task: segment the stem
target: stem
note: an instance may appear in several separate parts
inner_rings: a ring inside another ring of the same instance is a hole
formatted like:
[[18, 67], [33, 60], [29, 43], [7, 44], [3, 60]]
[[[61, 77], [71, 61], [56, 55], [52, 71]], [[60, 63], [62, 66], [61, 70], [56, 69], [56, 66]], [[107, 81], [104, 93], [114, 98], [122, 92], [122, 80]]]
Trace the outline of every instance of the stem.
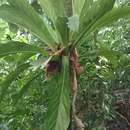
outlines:
[[78, 118], [76, 114], [76, 108], [75, 104], [77, 96], [77, 77], [75, 68], [73, 68], [73, 95], [72, 108], [72, 115], [74, 119], [76, 127], [77, 127], [77, 130], [84, 130], [84, 125], [81, 120], [81, 119]]

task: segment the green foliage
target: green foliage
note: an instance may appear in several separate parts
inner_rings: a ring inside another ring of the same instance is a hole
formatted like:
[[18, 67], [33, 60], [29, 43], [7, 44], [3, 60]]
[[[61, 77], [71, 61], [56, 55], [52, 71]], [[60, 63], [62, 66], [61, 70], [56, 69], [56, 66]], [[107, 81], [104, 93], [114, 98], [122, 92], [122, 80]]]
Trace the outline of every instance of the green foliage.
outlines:
[[93, 29], [99, 28], [106, 26], [110, 26], [111, 24], [119, 19], [124, 17], [128, 17], [130, 12], [130, 7], [128, 6], [129, 7], [116, 8], [112, 10], [106, 14], [100, 19], [96, 22], [92, 28], [91, 30], [90, 28], [91, 32]]
[[[102, 0], [99, 0], [95, 2], [88, 1], [90, 2], [87, 1], [85, 2], [84, 7], [81, 13], [80, 17], [80, 21], [79, 32], [76, 34], [75, 39], [76, 39], [74, 44], [77, 44], [83, 37], [87, 32], [93, 25], [95, 22], [101, 18], [102, 18], [103, 15], [112, 9], [115, 2], [115, 0], [104, 0], [102, 3]], [[87, 20], [86, 18], [87, 16]]]
[[57, 29], [60, 34], [61, 38], [61, 41], [64, 46], [67, 46], [69, 41], [69, 28], [67, 27], [67, 23], [68, 21], [66, 17], [58, 17], [56, 21], [56, 25], [55, 25]]
[[9, 22], [14, 23], [21, 26], [26, 28], [37, 36], [44, 42], [44, 41], [52, 48], [51, 46], [53, 46], [53, 45], [49, 45], [49, 43], [51, 43], [56, 42], [53, 39], [53, 38], [50, 33], [45, 22], [39, 17], [31, 6], [24, 0], [11, 0], [13, 1], [8, 1], [9, 3], [9, 5], [2, 5], [0, 8], [0, 17]]
[[[80, 103], [76, 102], [82, 108], [83, 112], [79, 113], [79, 115], [84, 115], [84, 119], [85, 129], [103, 129], [105, 120], [110, 119], [112, 113], [111, 111], [113, 99], [113, 91], [119, 88], [128, 88], [129, 84], [129, 76], [130, 72], [129, 61], [130, 61], [128, 53], [129, 48], [123, 49], [126, 44], [122, 44], [127, 41], [127, 46], [130, 40], [129, 37], [129, 27], [126, 23], [119, 23], [124, 30], [123, 31], [117, 28], [121, 26], [112, 23], [121, 18], [128, 18], [130, 10], [129, 6], [113, 7], [115, 3], [115, 0], [59, 0], [43, 0], [27, 2], [27, 0], [10, 0], [2, 2], [0, 8], [0, 18], [1, 18], [9, 23], [0, 22], [0, 30], [1, 34], [0, 39], [0, 56], [2, 68], [0, 72], [1, 76], [0, 91], [1, 100], [0, 113], [0, 123], [6, 125], [11, 130], [17, 129], [20, 130], [37, 130], [41, 129], [48, 130], [67, 130], [71, 119], [71, 115], [72, 77], [71, 71], [72, 63], [71, 64], [72, 57], [71, 50], [79, 45], [78, 49], [80, 56], [80, 61], [84, 68], [84, 73], [79, 78], [79, 96], [81, 99]], [[58, 65], [50, 66], [53, 61], [57, 63], [58, 61]], [[94, 32], [94, 37], [90, 34]], [[125, 40], [119, 38], [123, 36]], [[110, 29], [110, 25], [115, 27], [111, 28]], [[105, 27], [100, 31], [101, 27]], [[124, 35], [126, 31], [128, 34]], [[44, 66], [43, 68], [38, 66]]]
[[57, 0], [59, 1], [53, 0], [39, 0], [42, 7], [45, 12], [50, 19], [53, 20], [57, 19], [57, 17], [62, 17], [66, 16], [65, 5], [65, 0]]
[[[97, 128], [100, 126], [104, 127], [104, 121], [109, 120], [116, 120], [115, 117], [113, 104], [115, 103], [115, 91], [119, 91], [124, 90], [128, 91], [130, 87], [129, 86], [129, 76], [130, 72], [127, 66], [129, 66], [129, 62], [130, 58], [126, 48], [129, 46], [129, 37], [127, 40], [126, 37], [127, 33], [126, 32], [130, 29], [130, 25], [124, 20], [120, 20], [111, 27], [107, 28], [104, 28], [98, 32], [98, 31], [93, 35], [86, 40], [84, 44], [83, 42], [80, 47], [78, 49], [80, 56], [80, 61], [81, 63], [84, 67], [85, 72], [80, 76], [79, 81], [79, 85], [80, 89], [79, 94], [81, 98], [79, 102], [84, 102], [81, 106], [82, 113], [85, 113], [85, 117], [84, 121], [86, 122], [86, 127], [89, 129]], [[118, 97], [118, 98], [122, 99], [122, 96]]]
[[0, 44], [0, 57], [11, 54], [22, 53], [39, 53], [47, 55], [47, 53], [43, 50], [42, 49], [37, 47], [37, 46], [30, 45], [25, 43], [18, 42], [14, 42], [12, 41], [4, 44]]
[[50, 86], [48, 94], [48, 108], [45, 122], [45, 126], [44, 129], [53, 130], [58, 130], [62, 129], [66, 130], [68, 127], [70, 120], [70, 89], [69, 72], [69, 60], [67, 56], [64, 56], [62, 60], [62, 67], [63, 65], [61, 72], [58, 73], [54, 76], [56, 77], [52, 77]]
[[[80, 15], [80, 14], [85, 3], [86, 2], [88, 1], [86, 0], [81, 0], [83, 1], [79, 0], [74, 0], [73, 3], [73, 11], [74, 15]], [[88, 4], [87, 3], [87, 5], [88, 5]], [[87, 8], [87, 7], [86, 6], [86, 8]]]
[[5, 80], [0, 83], [1, 89], [1, 95], [0, 93], [1, 101], [4, 95], [4, 93], [5, 95], [8, 88], [13, 81], [17, 79], [18, 75], [24, 71], [25, 70], [29, 68], [27, 67], [31, 66], [27, 63], [19, 66], [5, 78]]
[[15, 97], [13, 104], [19, 103], [18, 102], [25, 93], [27, 93], [28, 90], [34, 80], [38, 77], [39, 77], [40, 74], [41, 76], [41, 72], [37, 72], [39, 73], [35, 75], [30, 74], [30, 76], [28, 80], [19, 91], [14, 97]]

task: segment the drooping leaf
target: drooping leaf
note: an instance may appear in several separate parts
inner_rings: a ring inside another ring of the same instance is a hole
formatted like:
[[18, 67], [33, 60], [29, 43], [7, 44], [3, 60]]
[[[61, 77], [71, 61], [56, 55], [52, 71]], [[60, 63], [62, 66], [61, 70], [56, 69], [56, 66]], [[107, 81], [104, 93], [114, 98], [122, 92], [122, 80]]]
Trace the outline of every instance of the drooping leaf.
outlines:
[[35, 53], [33, 54], [37, 53], [41, 53], [45, 55], [47, 55], [47, 53], [43, 50], [42, 49], [32, 45], [28, 44], [15, 41], [11, 41], [9, 42], [4, 44], [0, 44], [0, 57], [11, 54], [20, 53]]
[[5, 80], [0, 83], [0, 97], [1, 101], [6, 92], [8, 88], [11, 84], [11, 83], [17, 79], [18, 75], [22, 73], [22, 72], [30, 67], [30, 64], [28, 63], [24, 63], [26, 64], [23, 64], [19, 66], [6, 77]]
[[25, 1], [27, 0], [8, 0], [9, 4], [7, 6], [7, 4], [0, 6], [0, 17], [5, 20], [11, 23], [19, 25], [26, 28], [34, 34], [53, 49], [54, 45], [52, 44], [56, 42], [55, 41], [53, 37], [49, 31], [47, 27], [47, 24], [40, 18], [31, 5], [30, 5]]
[[69, 71], [69, 60], [67, 56], [63, 57], [63, 60], [61, 68], [62, 69], [61, 72], [57, 73], [58, 74], [53, 75], [52, 79], [48, 82], [52, 83], [50, 85], [49, 91], [48, 108], [45, 123], [44, 130], [67, 130], [70, 120], [70, 88]]

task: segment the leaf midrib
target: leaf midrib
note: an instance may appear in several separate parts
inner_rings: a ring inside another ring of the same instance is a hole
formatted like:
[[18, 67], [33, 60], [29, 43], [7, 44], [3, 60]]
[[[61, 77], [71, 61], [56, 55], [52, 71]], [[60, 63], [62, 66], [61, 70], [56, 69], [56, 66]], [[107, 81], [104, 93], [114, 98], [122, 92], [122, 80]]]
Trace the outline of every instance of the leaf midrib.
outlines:
[[[64, 89], [65, 77], [64, 79], [65, 75], [67, 66], [64, 64], [63, 71], [63, 79], [62, 83], [61, 92], [59, 97], [60, 97], [59, 99], [59, 103], [57, 111], [58, 114], [57, 115], [56, 121], [55, 130], [58, 130], [56, 129], [57, 123], [59, 118], [58, 118], [60, 113], [59, 112], [60, 107], [62, 102], [61, 103], [62, 99], [62, 95], [64, 94], [61, 94], [65, 92], [63, 91]], [[62, 65], [63, 67], [63, 62]]]

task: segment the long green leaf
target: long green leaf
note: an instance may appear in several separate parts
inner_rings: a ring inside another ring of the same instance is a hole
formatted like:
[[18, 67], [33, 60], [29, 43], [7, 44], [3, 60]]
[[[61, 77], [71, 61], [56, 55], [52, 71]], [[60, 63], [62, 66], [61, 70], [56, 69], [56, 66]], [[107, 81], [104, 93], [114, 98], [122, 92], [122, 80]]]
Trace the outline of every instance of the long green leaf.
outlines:
[[58, 33], [58, 37], [61, 44], [61, 42], [66, 45], [68, 42], [69, 38], [68, 34], [69, 36], [69, 32], [67, 24], [68, 21], [67, 18], [68, 17], [72, 15], [72, 0], [39, 0], [40, 3], [42, 7], [44, 12], [46, 13], [47, 17], [49, 17], [53, 23], [53, 24], [56, 29]]
[[44, 130], [67, 130], [70, 120], [70, 87], [69, 70], [69, 61], [68, 57], [64, 57], [63, 59], [62, 66], [62, 70], [61, 72], [56, 74], [50, 81], [51, 82], [49, 90], [48, 108], [46, 117]]
[[[50, 47], [53, 49], [53, 47], [55, 47], [54, 43], [56, 42], [50, 32], [48, 28], [46, 23], [42, 20], [31, 6], [32, 5], [30, 5], [25, 1], [27, 0], [8, 0], [9, 4], [8, 5], [4, 5], [0, 6], [0, 17], [5, 20], [12, 23], [19, 25], [21, 25], [21, 26], [26, 28], [38, 37]], [[52, 30], [51, 30], [52, 32], [54, 31]]]
[[[88, 9], [85, 8], [89, 6], [85, 5], [84, 6], [84, 7], [81, 14], [80, 18], [80, 22], [79, 31], [74, 37], [74, 39], [76, 39], [74, 43], [75, 44], [77, 44], [83, 37], [88, 30], [89, 29], [95, 24], [95, 22], [105, 15], [106, 13], [112, 9], [115, 2], [115, 0], [99, 0], [95, 2], [92, 2], [91, 7], [90, 5]], [[84, 10], [86, 9], [88, 11], [83, 11]]]
[[11, 41], [9, 42], [4, 44], [0, 44], [0, 57], [10, 54], [21, 53], [35, 53], [33, 54], [37, 53], [41, 53], [45, 55], [47, 55], [47, 53], [43, 50], [35, 46], [29, 44], [18, 42]]
[[130, 5], [129, 7], [125, 7], [115, 8], [109, 12], [107, 13], [100, 19], [94, 24], [90, 30], [90, 32], [94, 31], [95, 29], [100, 28], [102, 27], [111, 25], [111, 24], [121, 18], [128, 18], [126, 17], [130, 18], [127, 16], [130, 16]]
[[4, 95], [5, 95], [8, 88], [11, 84], [11, 83], [17, 79], [18, 75], [22, 73], [22, 72], [30, 67], [30, 64], [28, 63], [24, 63], [26, 64], [23, 64], [19, 66], [6, 77], [4, 81], [0, 83], [0, 91], [1, 89], [0, 94], [0, 99], [2, 100]]
[[107, 13], [105, 15], [95, 22], [95, 24], [89, 28], [86, 32], [85, 37], [89, 36], [90, 33], [95, 31], [96, 29], [100, 29], [102, 27], [107, 26], [111, 26], [113, 22], [115, 22], [121, 18], [128, 18], [129, 20], [130, 12], [130, 7], [121, 7], [119, 8], [115, 8], [110, 11]]
[[92, 0], [88, 1], [89, 0], [86, 0], [81, 14], [80, 19], [80, 28], [78, 28], [82, 31], [86, 25], [86, 27], [91, 23], [95, 23], [95, 21], [96, 21], [100, 18], [106, 13], [112, 9], [115, 2], [115, 0], [102, 0], [104, 1], [100, 0], [96, 1], [97, 2], [92, 2]]

